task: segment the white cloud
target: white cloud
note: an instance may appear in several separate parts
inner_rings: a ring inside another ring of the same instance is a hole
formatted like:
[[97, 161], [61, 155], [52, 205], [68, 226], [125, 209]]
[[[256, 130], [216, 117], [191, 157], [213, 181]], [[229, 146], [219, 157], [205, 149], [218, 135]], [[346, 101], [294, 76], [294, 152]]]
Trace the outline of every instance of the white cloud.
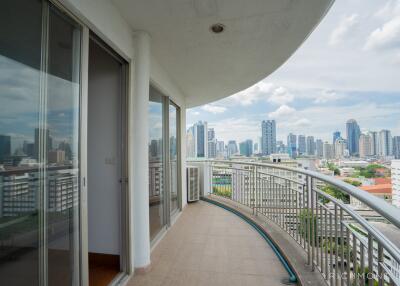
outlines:
[[318, 94], [314, 100], [314, 103], [319, 104], [337, 100], [343, 97], [343, 95], [337, 94], [335, 91], [331, 90], [323, 90], [322, 92], [318, 93]]
[[396, 15], [400, 14], [400, 1], [398, 0], [388, 0], [385, 5], [375, 13], [374, 14], [375, 17], [386, 20]]
[[383, 24], [383, 26], [373, 31], [368, 37], [366, 43], [364, 47], [367, 50], [379, 49], [390, 48], [400, 48], [400, 15], [397, 15], [392, 19]]
[[289, 103], [293, 101], [294, 97], [287, 89], [281, 86], [281, 87], [276, 88], [272, 93], [272, 95], [268, 98], [268, 102], [269, 102], [280, 105]]
[[207, 104], [203, 106], [202, 105], [201, 109], [208, 112], [215, 114], [222, 113], [226, 111], [227, 109], [226, 107], [214, 105], [212, 104]]
[[261, 81], [256, 84], [240, 92], [233, 95], [225, 100], [226, 103], [229, 103], [229, 101], [233, 101], [233, 103], [239, 104], [245, 106], [251, 105], [267, 96], [267, 94], [271, 92], [273, 88], [273, 84], [268, 82]]
[[339, 24], [332, 32], [330, 37], [329, 44], [333, 46], [339, 44], [344, 41], [344, 39], [352, 33], [359, 23], [359, 17], [356, 13], [346, 17], [342, 19], [342, 20]]
[[271, 118], [280, 118], [282, 117], [291, 115], [297, 111], [293, 108], [289, 106], [285, 105], [281, 105], [278, 109], [268, 114], [270, 115], [267, 115]]
[[291, 125], [291, 126], [296, 127], [306, 127], [311, 126], [311, 121], [305, 118], [302, 118], [297, 120], [292, 124]]

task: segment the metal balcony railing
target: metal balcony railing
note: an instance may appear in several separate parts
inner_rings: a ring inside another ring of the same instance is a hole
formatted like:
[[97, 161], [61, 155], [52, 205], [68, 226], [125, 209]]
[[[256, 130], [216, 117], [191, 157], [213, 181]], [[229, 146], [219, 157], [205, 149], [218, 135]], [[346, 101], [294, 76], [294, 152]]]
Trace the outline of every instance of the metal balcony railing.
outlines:
[[[369, 218], [380, 218], [381, 224], [390, 226], [398, 241], [400, 237], [400, 210], [381, 199], [373, 196], [349, 184], [319, 173], [302, 169], [291, 168], [278, 164], [269, 164], [228, 161], [203, 161], [203, 187], [206, 192], [225, 197], [251, 208], [254, 214], [273, 222], [290, 235], [307, 254], [307, 262], [314, 270], [318, 270], [330, 285], [400, 285], [400, 250], [393, 242], [393, 238], [389, 239]], [[363, 214], [349, 203], [356, 200], [365, 206]], [[368, 218], [364, 215], [367, 207]]]

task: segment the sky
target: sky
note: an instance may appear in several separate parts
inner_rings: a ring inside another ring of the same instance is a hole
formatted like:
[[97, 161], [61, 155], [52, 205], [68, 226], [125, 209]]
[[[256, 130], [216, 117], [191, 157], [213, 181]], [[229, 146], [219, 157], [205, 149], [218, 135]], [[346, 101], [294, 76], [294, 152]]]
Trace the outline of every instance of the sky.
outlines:
[[310, 135], [331, 142], [333, 132], [339, 130], [345, 138], [345, 122], [352, 117], [358, 122], [362, 131], [388, 129], [392, 131], [392, 135], [400, 135], [400, 0], [336, 0], [328, 14], [303, 44], [280, 68], [263, 80], [249, 88], [222, 100], [187, 110], [187, 127], [200, 120], [207, 121], [209, 128], [215, 128], [217, 140], [235, 140], [239, 142], [249, 139], [257, 140], [261, 135], [261, 120], [275, 119], [277, 123], [277, 139], [286, 142], [287, 133]]

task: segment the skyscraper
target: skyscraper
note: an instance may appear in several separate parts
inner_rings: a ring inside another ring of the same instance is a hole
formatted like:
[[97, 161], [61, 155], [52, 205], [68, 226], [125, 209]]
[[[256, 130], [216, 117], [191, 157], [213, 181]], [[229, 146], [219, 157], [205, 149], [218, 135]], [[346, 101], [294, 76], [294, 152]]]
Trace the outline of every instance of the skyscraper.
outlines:
[[333, 139], [332, 144], [335, 145], [336, 140], [340, 138], [341, 138], [341, 132], [339, 131], [335, 131], [333, 134]]
[[306, 143], [306, 147], [307, 155], [313, 156], [314, 154], [315, 156], [315, 144], [314, 137], [312, 136], [307, 136]]
[[290, 156], [290, 157], [295, 158], [297, 155], [297, 136], [294, 134], [290, 133], [287, 138], [287, 144], [288, 152]]
[[261, 147], [261, 151], [262, 155], [269, 155], [273, 153], [276, 153], [276, 124], [275, 120], [263, 120], [261, 126], [262, 132]]
[[374, 131], [370, 131], [369, 134], [369, 135], [371, 138], [371, 149], [370, 153], [373, 157], [374, 156], [378, 155], [379, 149], [379, 139], [378, 132]]
[[11, 156], [11, 136], [4, 135], [0, 135], [0, 164], [4, 162], [4, 161], [7, 157]]
[[359, 144], [359, 154], [361, 158], [364, 158], [373, 155], [371, 154], [372, 148], [371, 149], [372, 139], [370, 135], [368, 134], [362, 134], [360, 135]]
[[208, 133], [207, 122], [198, 121], [200, 122], [194, 124], [193, 126], [188, 129], [187, 134], [187, 156], [197, 158], [208, 158]]
[[245, 141], [240, 143], [239, 146], [241, 156], [242, 155], [249, 157], [253, 154], [253, 141], [249, 139]]
[[229, 157], [233, 155], [238, 153], [238, 150], [237, 145], [235, 140], [230, 140], [229, 142], [228, 140], [227, 149], [227, 156]]
[[316, 153], [317, 157], [322, 158], [323, 156], [323, 141], [320, 139], [316, 139]]
[[215, 158], [217, 155], [217, 141], [215, 137], [215, 133], [214, 128], [209, 128], [208, 131], [208, 158]]
[[393, 139], [393, 155], [395, 158], [396, 159], [400, 159], [400, 136], [394, 136]]
[[333, 145], [335, 156], [335, 158], [340, 159], [344, 157], [345, 156], [346, 142], [343, 138], [340, 137], [335, 140], [335, 144]]
[[349, 151], [349, 155], [351, 156], [355, 156], [359, 155], [359, 146], [360, 128], [356, 121], [357, 120], [351, 119], [346, 122], [347, 147]]
[[391, 132], [388, 130], [384, 130], [384, 129], [379, 132], [379, 155], [384, 157], [393, 155], [392, 154], [392, 139]]
[[305, 135], [298, 135], [298, 155], [304, 155], [306, 152], [306, 139]]
[[323, 147], [323, 158], [327, 160], [335, 158], [334, 157], [334, 155], [333, 144], [327, 143], [329, 142], [324, 142]]

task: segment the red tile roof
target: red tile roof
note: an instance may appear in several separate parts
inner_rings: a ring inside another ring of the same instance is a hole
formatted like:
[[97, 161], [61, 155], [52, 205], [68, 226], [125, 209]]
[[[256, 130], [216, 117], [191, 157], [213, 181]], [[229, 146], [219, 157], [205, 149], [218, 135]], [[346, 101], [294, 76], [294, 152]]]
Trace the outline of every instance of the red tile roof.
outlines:
[[391, 184], [391, 178], [374, 178], [375, 185], [387, 184]]
[[359, 188], [372, 194], [392, 194], [392, 184], [379, 184], [381, 185], [363, 186], [359, 187]]

